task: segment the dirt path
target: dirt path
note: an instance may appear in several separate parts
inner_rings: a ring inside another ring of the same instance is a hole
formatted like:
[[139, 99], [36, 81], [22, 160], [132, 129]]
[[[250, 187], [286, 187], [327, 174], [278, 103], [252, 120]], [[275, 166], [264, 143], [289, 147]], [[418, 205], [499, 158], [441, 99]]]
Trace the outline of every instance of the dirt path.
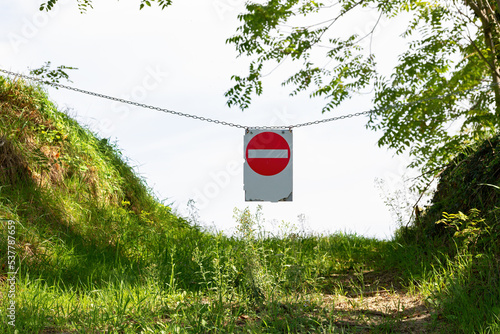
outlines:
[[431, 315], [430, 311], [419, 296], [411, 296], [396, 292], [382, 291], [370, 296], [347, 297], [343, 296], [325, 296], [325, 302], [334, 302], [335, 308], [336, 324], [340, 327], [347, 329], [351, 329], [363, 333], [370, 333], [376, 329], [381, 333], [386, 328], [389, 332], [406, 333], [435, 333], [437, 329], [432, 327]]
[[433, 333], [441, 332], [442, 328], [436, 326], [433, 320], [432, 310], [423, 296], [411, 294], [395, 280], [396, 276], [389, 273], [366, 272], [354, 274], [337, 275], [331, 279], [336, 285], [337, 294], [324, 294], [324, 305], [331, 305], [335, 319], [335, 324], [349, 333]]

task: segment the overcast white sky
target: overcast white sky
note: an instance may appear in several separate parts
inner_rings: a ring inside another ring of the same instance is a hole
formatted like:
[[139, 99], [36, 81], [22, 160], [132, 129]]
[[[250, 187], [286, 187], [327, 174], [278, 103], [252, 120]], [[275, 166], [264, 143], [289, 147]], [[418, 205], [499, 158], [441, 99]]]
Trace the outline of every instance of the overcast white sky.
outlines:
[[[139, 1], [109, 1], [95, 0], [94, 9], [83, 15], [79, 13], [73, 0], [61, 0], [53, 12], [38, 12], [41, 0], [21, 1], [3, 1], [0, 5], [0, 68], [25, 73], [51, 60], [52, 64], [78, 67], [69, 73], [75, 87], [187, 113], [251, 126], [288, 125], [372, 109], [369, 95], [360, 95], [329, 114], [321, 115], [322, 100], [310, 100], [307, 95], [292, 97], [279, 84], [291, 68], [282, 66], [266, 79], [264, 96], [255, 99], [250, 109], [244, 112], [226, 107], [223, 94], [231, 85], [231, 74], [245, 74], [247, 70], [245, 59], [237, 59], [233, 46], [224, 44], [238, 27], [237, 14], [243, 10], [244, 0], [174, 0], [174, 5], [163, 11], [155, 7], [138, 10]], [[243, 188], [243, 130], [133, 107], [65, 90], [47, 89], [60, 108], [72, 108], [71, 114], [101, 136], [115, 141], [159, 197], [187, 216], [186, 204], [189, 199], [196, 199], [201, 222], [229, 232], [234, 228], [233, 209], [249, 206], [253, 212], [259, 203], [245, 203]], [[382, 238], [391, 237], [396, 225], [375, 184], [375, 178], [385, 180], [388, 191], [396, 191], [401, 182], [408, 160], [376, 146], [380, 134], [365, 129], [366, 116], [302, 128], [294, 129], [294, 199], [292, 203], [261, 203], [268, 228], [283, 220], [299, 226], [298, 214], [306, 217], [305, 227], [314, 232], [345, 231]], [[381, 21], [382, 29], [373, 41], [374, 51], [380, 53], [381, 68], [390, 68], [404, 44], [396, 43], [397, 22]], [[356, 22], [349, 22], [344, 29], [361, 33], [369, 31], [377, 19], [376, 13], [364, 10]]]

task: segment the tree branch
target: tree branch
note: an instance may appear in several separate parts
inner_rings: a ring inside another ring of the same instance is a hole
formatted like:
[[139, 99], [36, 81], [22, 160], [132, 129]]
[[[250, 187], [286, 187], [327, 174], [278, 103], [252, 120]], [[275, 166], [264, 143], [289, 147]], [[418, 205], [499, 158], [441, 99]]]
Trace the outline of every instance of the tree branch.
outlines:
[[481, 21], [488, 21], [487, 17], [486, 17], [480, 7], [473, 1], [469, 0], [465, 0], [466, 5], [473, 9], [474, 13], [478, 16], [477, 17], [481, 19]]
[[500, 72], [499, 74], [498, 69], [493, 66], [487, 59], [483, 54], [472, 38], [469, 36], [467, 36], [472, 45], [476, 50], [480, 57], [488, 66], [495, 74], [498, 77], [500, 77]]
[[334, 19], [336, 20], [333, 20], [319, 36], [316, 43], [314, 43], [310, 46], [312, 46], [321, 40], [321, 39], [325, 32], [329, 30], [338, 19], [358, 6], [364, 2], [364, 0], [360, 0], [354, 5], [346, 11], [345, 12], [341, 12], [341, 14]]

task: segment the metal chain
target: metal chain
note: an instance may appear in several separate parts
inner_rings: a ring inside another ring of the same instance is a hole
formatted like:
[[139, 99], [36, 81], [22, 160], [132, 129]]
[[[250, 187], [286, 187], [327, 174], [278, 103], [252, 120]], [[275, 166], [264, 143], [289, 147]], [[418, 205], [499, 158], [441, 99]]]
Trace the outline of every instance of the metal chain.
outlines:
[[476, 91], [491, 87], [498, 84], [485, 85], [461, 91], [456, 91], [446, 94], [410, 102], [401, 104], [390, 105], [383, 108], [375, 109], [319, 120], [302, 123], [286, 126], [248, 126], [190, 114], [153, 106], [124, 99], [110, 96], [81, 89], [45, 80], [35, 77], [17, 73], [2, 69], [0, 69], [0, 72], [55, 87], [62, 88], [89, 95], [139, 107], [163, 112], [179, 116], [198, 120], [237, 128], [262, 130], [267, 129], [289, 129], [302, 127], [336, 121], [366, 115], [376, 112], [384, 111], [398, 108], [411, 106], [415, 104], [441, 99], [455, 95]]
[[292, 126], [289, 128], [296, 127], [300, 127], [312, 125], [334, 121], [351, 118], [359, 116], [366, 115], [376, 112], [381, 112], [394, 109], [404, 107], [408, 107], [417, 104], [434, 100], [440, 100], [452, 96], [467, 93], [474, 91], [479, 91], [483, 89], [490, 88], [496, 85], [500, 85], [500, 84], [492, 83], [494, 84], [485, 85], [464, 90], [460, 91], [455, 91], [450, 93], [428, 98], [418, 100], [400, 104], [396, 104], [390, 105], [386, 107], [350, 114], [340, 116], [316, 121], [303, 123]]
[[180, 112], [159, 107], [153, 106], [124, 99], [106, 95], [85, 90], [61, 84], [48, 81], [42, 79], [1, 69], [0, 68], [0, 72], [1, 72], [26, 79], [31, 80], [55, 87], [62, 88], [89, 95], [93, 96], [139, 107], [163, 112], [175, 115], [199, 120], [228, 126], [246, 129], [248, 126], [233, 123], [209, 118]]
[[369, 110], [367, 111], [361, 112], [334, 117], [321, 120], [312, 121], [304, 123], [297, 124], [291, 127], [297, 128], [295, 127], [303, 127], [313, 125], [330, 122], [340, 120], [347, 119], [360, 116], [369, 114], [375, 111], [376, 110]]

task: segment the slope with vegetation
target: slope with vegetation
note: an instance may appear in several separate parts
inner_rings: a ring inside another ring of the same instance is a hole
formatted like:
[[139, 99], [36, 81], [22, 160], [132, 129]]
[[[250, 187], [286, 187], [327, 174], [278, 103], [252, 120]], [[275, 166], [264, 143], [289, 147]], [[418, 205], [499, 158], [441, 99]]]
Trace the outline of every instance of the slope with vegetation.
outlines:
[[[447, 176], [464, 167], [469, 158], [474, 168], [480, 168], [473, 155], [458, 158], [456, 167], [443, 174], [440, 190], [436, 194], [436, 205], [412, 227], [400, 229], [393, 241], [384, 241], [365, 238], [354, 234], [336, 233], [328, 236], [306, 234], [284, 223], [279, 236], [261, 231], [261, 211], [235, 210], [237, 232], [233, 237], [203, 230], [178, 216], [153, 196], [145, 184], [126, 163], [116, 147], [104, 139], [99, 139], [56, 108], [42, 89], [18, 80], [0, 78], [0, 264], [0, 333], [94, 333], [207, 333], [211, 332], [292, 333], [428, 333], [473, 332], [494, 333], [500, 331], [500, 293], [497, 207], [498, 167], [489, 162], [485, 174], [491, 178], [477, 178], [481, 196], [467, 197], [469, 206], [453, 206], [455, 184], [446, 186]], [[15, 328], [4, 321], [9, 303], [5, 249], [8, 242], [9, 221], [15, 221], [17, 274]], [[463, 214], [453, 211], [443, 217], [443, 208], [468, 211]], [[487, 154], [482, 161], [498, 161], [496, 154]], [[491, 138], [493, 153], [498, 151], [498, 138]], [[470, 184], [467, 177], [456, 181], [460, 185]], [[481, 211], [469, 212], [474, 206]]]

